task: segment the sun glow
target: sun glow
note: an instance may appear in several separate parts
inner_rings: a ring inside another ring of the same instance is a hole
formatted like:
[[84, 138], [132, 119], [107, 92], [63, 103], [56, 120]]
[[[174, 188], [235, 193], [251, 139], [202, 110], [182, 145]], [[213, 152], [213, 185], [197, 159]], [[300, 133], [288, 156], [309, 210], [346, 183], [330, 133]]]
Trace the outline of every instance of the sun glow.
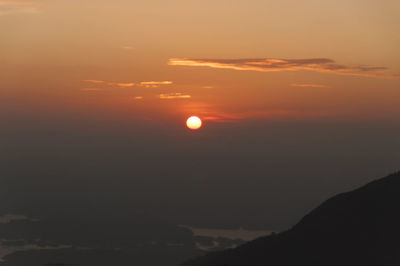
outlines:
[[201, 128], [202, 124], [202, 122], [200, 118], [196, 116], [192, 116], [188, 118], [186, 122], [187, 127], [192, 130], [196, 130]]

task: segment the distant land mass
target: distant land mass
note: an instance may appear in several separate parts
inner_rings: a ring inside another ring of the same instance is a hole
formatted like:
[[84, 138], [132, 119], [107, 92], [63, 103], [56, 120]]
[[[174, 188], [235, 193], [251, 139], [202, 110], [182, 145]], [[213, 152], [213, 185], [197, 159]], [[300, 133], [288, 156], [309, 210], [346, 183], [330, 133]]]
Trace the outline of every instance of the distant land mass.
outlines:
[[307, 215], [294, 227], [281, 233], [259, 238], [233, 249], [208, 253], [201, 257], [186, 262], [182, 266], [318, 266], [400, 266], [400, 171], [386, 177], [372, 182], [356, 190], [334, 196], [322, 204]]

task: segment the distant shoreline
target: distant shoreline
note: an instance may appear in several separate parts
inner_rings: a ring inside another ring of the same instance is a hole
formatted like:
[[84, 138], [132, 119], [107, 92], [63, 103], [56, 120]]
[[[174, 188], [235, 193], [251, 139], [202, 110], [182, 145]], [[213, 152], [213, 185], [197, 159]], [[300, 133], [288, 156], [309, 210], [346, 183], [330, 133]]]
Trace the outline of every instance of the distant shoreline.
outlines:
[[186, 225], [177, 225], [179, 226], [191, 230], [195, 236], [214, 237], [214, 238], [221, 237], [234, 240], [235, 239], [239, 239], [245, 241], [250, 241], [260, 237], [269, 235], [272, 233], [276, 233], [276, 231], [270, 230], [250, 230], [241, 228], [237, 229], [219, 229], [203, 228], [199, 228], [193, 227]]

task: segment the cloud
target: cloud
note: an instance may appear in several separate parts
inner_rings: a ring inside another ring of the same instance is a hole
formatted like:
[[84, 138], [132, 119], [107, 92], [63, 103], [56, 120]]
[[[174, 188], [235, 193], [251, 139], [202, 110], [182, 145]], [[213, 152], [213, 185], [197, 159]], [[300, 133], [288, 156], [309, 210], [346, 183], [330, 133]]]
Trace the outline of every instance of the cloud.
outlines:
[[171, 81], [146, 81], [144, 82], [140, 82], [140, 85], [145, 87], [148, 88], [156, 88], [162, 85], [170, 85], [174, 83]]
[[82, 80], [85, 82], [96, 84], [101, 84], [106, 82], [102, 80], [92, 80], [88, 79], [90, 80]]
[[290, 84], [290, 86], [295, 87], [304, 87], [321, 88], [325, 88], [329, 87], [329, 86], [322, 84], [306, 83], [293, 83], [295, 84]]
[[139, 84], [144, 85], [170, 85], [174, 83], [171, 81], [149, 81], [147, 82], [142, 82]]
[[186, 99], [191, 98], [191, 95], [188, 95], [180, 93], [169, 93], [167, 94], [160, 94], [159, 97], [161, 99]]
[[129, 88], [135, 86], [135, 83], [131, 82], [123, 83], [125, 82], [107, 82], [103, 80], [93, 80], [89, 79], [87, 80], [83, 80], [83, 82], [94, 84], [92, 85], [96, 87], [85, 87], [80, 90], [87, 91], [96, 91], [114, 88], [118, 87], [123, 88]]
[[[136, 86], [138, 86], [148, 88], [156, 88], [165, 85], [170, 85], [174, 83], [171, 81], [143, 81], [138, 83], [132, 82], [114, 82], [102, 80], [94, 79], [86, 79], [81, 81], [92, 85], [85, 86], [87, 85], [82, 86], [81, 90], [86, 91], [95, 91], [106, 90], [122, 88], [130, 88]], [[163, 96], [168, 97], [168, 93]], [[180, 95], [175, 95], [178, 96]]]
[[115, 85], [119, 87], [132, 87], [136, 84], [134, 83], [112, 83], [112, 85]]
[[8, 255], [12, 254], [19, 251], [31, 251], [48, 250], [69, 249], [73, 247], [70, 245], [43, 245], [29, 244], [25, 244], [23, 245], [17, 246], [5, 247], [0, 245], [0, 262], [4, 262], [4, 258]]
[[168, 63], [169, 65], [176, 66], [208, 67], [213, 68], [266, 72], [297, 71], [309, 71], [329, 73], [343, 75], [367, 77], [400, 77], [400, 74], [389, 74], [385, 71], [389, 69], [385, 67], [365, 66], [349, 66], [338, 64], [333, 59], [323, 58], [297, 59], [282, 59], [266, 58], [244, 59], [205, 59], [171, 58]]
[[135, 100], [141, 100], [145, 97], [141, 96], [137, 96], [133, 98], [135, 98]]
[[35, 1], [15, 0], [8, 0], [4, 1], [0, 0], [0, 16], [3, 15], [19, 13], [38, 13], [40, 10], [41, 3], [39, 1]]
[[259, 110], [240, 112], [209, 111], [202, 111], [196, 112], [201, 116], [202, 120], [207, 121], [219, 123], [234, 123], [242, 120], [258, 118], [267, 119], [274, 119], [293, 118], [316, 117], [325, 117], [330, 116], [336, 114], [329, 111], [320, 111], [322, 110], [314, 111], [291, 110], [289, 109], [272, 109], [268, 110]]
[[36, 219], [30, 218], [26, 216], [22, 215], [12, 214], [5, 214], [7, 215], [0, 216], [0, 224], [5, 224], [13, 222], [13, 221], [26, 220], [34, 222], [38, 222], [40, 220]]
[[[109, 86], [113, 87], [117, 87], [126, 88], [133, 87], [137, 84], [136, 83], [132, 82], [110, 82], [102, 80], [90, 79], [86, 79], [88, 80], [83, 80], [83, 82], [99, 85], [101, 84], [105, 87]], [[154, 88], [158, 87], [162, 85], [170, 85], [174, 83], [171, 81], [143, 81], [138, 84], [140, 86], [148, 88]]]

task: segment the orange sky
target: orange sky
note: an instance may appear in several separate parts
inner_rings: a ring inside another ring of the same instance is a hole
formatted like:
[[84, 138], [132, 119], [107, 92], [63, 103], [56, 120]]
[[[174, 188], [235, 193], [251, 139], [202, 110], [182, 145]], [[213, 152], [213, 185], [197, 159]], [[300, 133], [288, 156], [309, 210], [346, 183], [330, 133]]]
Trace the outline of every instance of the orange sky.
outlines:
[[[31, 202], [37, 201], [41, 211], [44, 200], [56, 205], [55, 197], [75, 205], [81, 201], [122, 202], [124, 206], [153, 214], [175, 223], [219, 228], [249, 226], [254, 228], [285, 229], [329, 196], [348, 190], [397, 170], [400, 159], [400, 67], [399, 0], [101, 0], [0, 0], [0, 195], [5, 203], [31, 210]], [[193, 114], [203, 119], [203, 127], [197, 131], [186, 129], [186, 119]]]
[[398, 51], [400, 40], [398, 32], [400, 2], [393, 0], [383, 2], [377, 0], [301, 1], [288, 0], [278, 1], [235, 0], [225, 1], [186, 1], [180, 0], [118, 1], [26, 0], [0, 0], [0, 71], [2, 102], [20, 111], [32, 109], [47, 112], [74, 112], [96, 117], [111, 116], [129, 120], [133, 118], [156, 122], [160, 120], [176, 123], [193, 114], [213, 122], [234, 123], [249, 119], [304, 119], [315, 118], [397, 121], [400, 114], [400, 55]]

